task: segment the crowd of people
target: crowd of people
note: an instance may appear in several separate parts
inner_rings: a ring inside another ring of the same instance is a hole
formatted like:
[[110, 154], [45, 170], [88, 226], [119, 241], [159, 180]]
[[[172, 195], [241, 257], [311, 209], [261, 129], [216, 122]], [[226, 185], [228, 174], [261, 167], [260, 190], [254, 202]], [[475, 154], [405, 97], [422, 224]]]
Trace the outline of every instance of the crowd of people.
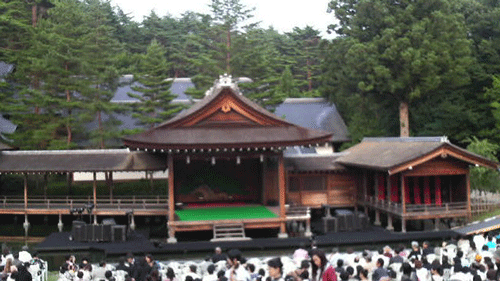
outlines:
[[[421, 244], [415, 240], [408, 245], [401, 244], [394, 247], [386, 246], [380, 249], [368, 249], [359, 251], [349, 248], [342, 252], [335, 249], [326, 252], [315, 247], [308, 249], [297, 249], [291, 256], [245, 258], [239, 249], [231, 249], [224, 251], [217, 246], [213, 255], [204, 260], [192, 261], [158, 261], [150, 254], [135, 256], [130, 253], [120, 258], [119, 262], [111, 264], [103, 260], [96, 264], [86, 257], [77, 262], [75, 255], [68, 255], [59, 270], [59, 281], [353, 281], [360, 280], [383, 281], [389, 280], [414, 281], [500, 281], [500, 236], [490, 234], [461, 237], [435, 245], [425, 241]], [[38, 253], [31, 254], [26, 248], [19, 252], [11, 253], [9, 247], [3, 247], [0, 265], [0, 281], [48, 281], [41, 277], [41, 271], [47, 267], [46, 263], [38, 258]]]
[[4, 245], [2, 248], [2, 252], [0, 260], [0, 277], [1, 281], [41, 281], [43, 271], [46, 270], [46, 263], [39, 258], [38, 253], [31, 254], [26, 246], [23, 247], [21, 251], [12, 253], [9, 247]]
[[83, 259], [78, 265], [73, 256], [68, 256], [60, 271], [60, 281], [262, 281], [332, 281], [343, 280], [347, 281], [362, 280], [383, 281], [387, 280], [416, 281], [459, 281], [500, 280], [500, 248], [496, 244], [497, 237], [493, 235], [477, 235], [472, 237], [458, 237], [439, 245], [433, 245], [425, 240], [422, 244], [414, 240], [408, 247], [402, 244], [395, 247], [386, 246], [377, 250], [355, 251], [351, 248], [342, 253], [336, 250], [326, 252], [317, 248], [307, 249], [298, 249], [290, 256], [258, 258], [245, 258], [239, 249], [231, 249], [224, 252], [217, 247], [213, 256], [202, 261], [180, 261], [160, 262], [155, 260], [152, 255], [136, 256], [129, 254], [121, 258], [118, 264], [110, 265], [103, 261], [93, 266], [88, 259]]

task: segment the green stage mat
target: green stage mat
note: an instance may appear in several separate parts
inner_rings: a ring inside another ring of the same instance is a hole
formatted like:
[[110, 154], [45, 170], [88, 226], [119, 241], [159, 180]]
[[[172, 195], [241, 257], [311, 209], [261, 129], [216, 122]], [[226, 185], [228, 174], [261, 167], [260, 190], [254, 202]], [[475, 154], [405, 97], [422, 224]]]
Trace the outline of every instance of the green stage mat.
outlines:
[[175, 212], [178, 216], [180, 221], [194, 221], [217, 220], [244, 219], [253, 219], [274, 218], [279, 217], [264, 206], [237, 206], [235, 207], [224, 207], [202, 208], [197, 208], [181, 210], [178, 210]]

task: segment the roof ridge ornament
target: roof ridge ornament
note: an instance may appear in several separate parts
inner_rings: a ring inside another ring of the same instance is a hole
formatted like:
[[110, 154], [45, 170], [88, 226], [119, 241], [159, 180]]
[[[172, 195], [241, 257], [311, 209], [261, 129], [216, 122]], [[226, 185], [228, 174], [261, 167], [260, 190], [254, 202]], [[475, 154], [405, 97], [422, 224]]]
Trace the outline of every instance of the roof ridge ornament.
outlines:
[[219, 78], [218, 84], [223, 87], [230, 87], [235, 84], [232, 80], [232, 75], [228, 75], [227, 73], [224, 73], [224, 75], [220, 75]]

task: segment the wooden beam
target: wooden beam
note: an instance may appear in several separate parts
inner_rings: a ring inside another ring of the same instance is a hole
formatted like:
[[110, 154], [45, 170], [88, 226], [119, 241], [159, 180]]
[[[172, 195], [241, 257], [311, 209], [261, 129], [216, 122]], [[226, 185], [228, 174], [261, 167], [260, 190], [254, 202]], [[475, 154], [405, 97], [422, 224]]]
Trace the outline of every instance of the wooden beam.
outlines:
[[173, 222], [175, 218], [175, 210], [174, 189], [174, 164], [173, 157], [170, 153], [168, 156], [167, 162], [168, 176], [168, 206], [169, 210], [168, 217], [169, 222]]
[[27, 209], [28, 207], [28, 200], [27, 195], [28, 197], [28, 190], [27, 192], [28, 187], [27, 180], [28, 182], [27, 175], [25, 172], [24, 177], [24, 208]]
[[[284, 162], [284, 157], [282, 153], [278, 156], [278, 178], [279, 194], [280, 214], [280, 218], [285, 220], [286, 216], [285, 202], [286, 200], [286, 180]], [[285, 221], [282, 221], [280, 225], [280, 233], [281, 237], [287, 236], [286, 235], [286, 226]]]
[[97, 193], [96, 191], [97, 187], [96, 172], [93, 172], [93, 198], [94, 208], [98, 207], [97, 206]]
[[406, 190], [405, 192], [406, 185], [406, 176], [402, 175], [401, 176], [401, 196], [402, 204], [403, 214], [407, 213], [406, 212]]
[[465, 176], [466, 178], [466, 183], [467, 201], [467, 217], [470, 218], [471, 216], [471, 197], [470, 193], [471, 189], [470, 184], [470, 172], [468, 171]]

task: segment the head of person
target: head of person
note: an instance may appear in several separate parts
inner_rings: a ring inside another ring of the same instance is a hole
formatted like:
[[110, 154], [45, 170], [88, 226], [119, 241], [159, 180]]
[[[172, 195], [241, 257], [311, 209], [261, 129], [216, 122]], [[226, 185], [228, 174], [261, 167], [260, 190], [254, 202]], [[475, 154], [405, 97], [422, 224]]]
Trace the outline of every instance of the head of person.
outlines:
[[311, 262], [313, 277], [313, 279], [316, 279], [316, 274], [318, 270], [318, 269], [322, 272], [323, 272], [327, 263], [326, 255], [325, 255], [324, 251], [321, 250], [316, 248], [317, 249], [312, 249], [309, 255], [311, 258]]
[[236, 249], [232, 249], [227, 252], [227, 261], [230, 267], [231, 266], [235, 266], [239, 264], [242, 260], [242, 254], [240, 250]]
[[280, 258], [279, 257], [271, 259], [267, 262], [269, 275], [271, 277], [274, 279], [277, 279], [281, 277], [282, 276], [283, 266], [283, 265]]
[[404, 275], [410, 276], [410, 273], [411, 275], [413, 268], [412, 270], [412, 266], [407, 262], [404, 262], [401, 267], [401, 271], [402, 271]]
[[173, 269], [170, 267], [168, 267], [166, 273], [166, 275], [169, 280], [173, 280], [175, 278], [175, 274]]
[[376, 264], [377, 267], [383, 267], [384, 265], [384, 260], [382, 258], [378, 258]]
[[412, 241], [411, 245], [413, 250], [418, 250], [419, 245], [417, 241]]
[[363, 278], [367, 279], [368, 277], [368, 270], [366, 269], [362, 269], [359, 273], [360, 278]]
[[211, 275], [215, 272], [215, 266], [214, 264], [210, 264], [207, 268], [207, 272]]
[[215, 253], [217, 254], [221, 254], [222, 253], [222, 249], [220, 247], [216, 247], [215, 249]]

